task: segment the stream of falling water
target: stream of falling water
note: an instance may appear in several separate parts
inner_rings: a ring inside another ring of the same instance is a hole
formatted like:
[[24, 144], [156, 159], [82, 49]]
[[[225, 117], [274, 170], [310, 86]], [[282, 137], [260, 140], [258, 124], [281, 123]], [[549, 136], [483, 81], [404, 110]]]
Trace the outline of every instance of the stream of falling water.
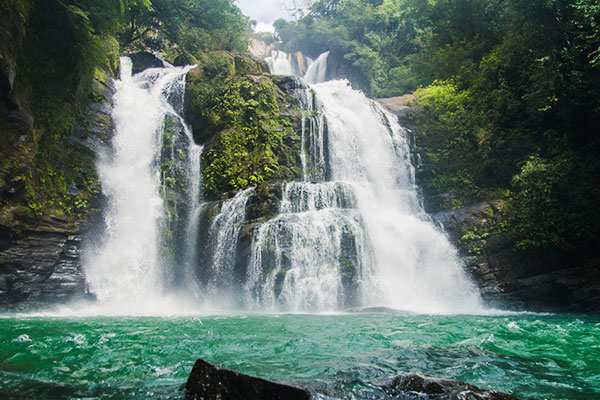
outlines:
[[[175, 150], [173, 145], [167, 153], [170, 163], [179, 158], [187, 159], [182, 170], [189, 190], [183, 201], [190, 210], [187, 233], [192, 243], [196, 228], [192, 222], [195, 214], [200, 205], [200, 156], [203, 148], [194, 144], [191, 131], [181, 116], [186, 74], [194, 66], [180, 67], [151, 68], [132, 76], [132, 62], [128, 57], [121, 57], [121, 78], [116, 83], [116, 91], [112, 116], [115, 128], [111, 147], [98, 162], [99, 179], [108, 204], [104, 212], [106, 230], [102, 241], [87, 250], [84, 265], [89, 290], [108, 312], [123, 313], [134, 313], [157, 312], [156, 306], [166, 294], [175, 266], [167, 264], [161, 247], [166, 229], [173, 229], [163, 197], [168, 183], [174, 180], [173, 173], [161, 172], [161, 152], [165, 142], [172, 146], [175, 140], [171, 131], [171, 139], [164, 137], [168, 118], [172, 125], [179, 127], [183, 148]], [[174, 201], [174, 208], [180, 206]]]
[[[244, 287], [247, 303], [257, 308], [280, 309], [295, 311], [323, 311], [361, 307], [382, 306], [425, 313], [459, 313], [480, 312], [482, 307], [477, 288], [468, 279], [454, 248], [422, 208], [418, 195], [406, 132], [399, 125], [396, 118], [362, 93], [351, 88], [347, 80], [325, 81], [328, 53], [324, 53], [310, 67], [305, 76], [312, 85], [307, 86], [299, 80], [295, 95], [301, 102], [306, 114], [302, 120], [302, 152], [303, 182], [284, 183], [279, 215], [259, 226], [253, 238], [251, 258]], [[283, 65], [281, 56], [279, 64], [274, 64], [275, 73], [285, 73], [291, 69]]]
[[[164, 307], [177, 314], [180, 306], [169, 304], [170, 288], [187, 298], [201, 297], [205, 301], [259, 311], [323, 312], [378, 306], [428, 313], [457, 313], [480, 312], [482, 308], [476, 287], [467, 279], [454, 248], [421, 208], [406, 134], [394, 117], [343, 80], [323, 82], [327, 73], [327, 52], [311, 64], [306, 74], [312, 85], [298, 81], [294, 94], [302, 104], [301, 147], [302, 182], [282, 182], [279, 210], [274, 217], [249, 222], [247, 208], [255, 191], [252, 187], [206, 209], [218, 210], [210, 220], [200, 221], [201, 208], [200, 147], [193, 143], [192, 133], [182, 117], [185, 75], [191, 67], [150, 69], [131, 77], [131, 60], [123, 58], [121, 79], [117, 84], [113, 117], [116, 126], [112, 150], [97, 165], [103, 190], [110, 203], [105, 213], [107, 230], [103, 241], [86, 256], [86, 275], [90, 290], [104, 304], [123, 312], [146, 313]], [[208, 223], [205, 237], [198, 243], [200, 225]], [[280, 61], [292, 58], [278, 56], [283, 72], [294, 71]], [[177, 182], [184, 174], [183, 191]], [[243, 235], [247, 243], [239, 250]]]

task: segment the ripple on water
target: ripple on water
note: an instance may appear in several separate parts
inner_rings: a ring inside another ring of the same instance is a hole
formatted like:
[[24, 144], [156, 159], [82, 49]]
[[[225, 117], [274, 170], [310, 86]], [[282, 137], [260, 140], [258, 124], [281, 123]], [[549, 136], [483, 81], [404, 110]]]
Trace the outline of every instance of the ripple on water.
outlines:
[[201, 358], [247, 373], [316, 387], [322, 386], [341, 398], [380, 398], [374, 383], [401, 373], [417, 372], [444, 378], [464, 380], [485, 388], [509, 392], [524, 398], [590, 399], [600, 392], [600, 371], [599, 360], [600, 326], [597, 318], [543, 315], [463, 316], [400, 315], [391, 313], [328, 315], [301, 314], [184, 317], [170, 318], [3, 318], [0, 329], [0, 367], [0, 398], [180, 398], [179, 388], [184, 383], [196, 359]]

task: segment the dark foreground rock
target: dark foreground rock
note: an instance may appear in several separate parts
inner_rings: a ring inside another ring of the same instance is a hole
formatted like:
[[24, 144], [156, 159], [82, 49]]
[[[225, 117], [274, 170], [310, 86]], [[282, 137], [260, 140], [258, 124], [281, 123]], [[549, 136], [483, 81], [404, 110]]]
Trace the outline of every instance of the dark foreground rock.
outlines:
[[385, 391], [394, 398], [405, 400], [419, 399], [436, 400], [516, 400], [518, 399], [510, 395], [493, 391], [488, 391], [467, 383], [453, 380], [439, 379], [416, 374], [410, 374], [397, 377], [383, 387]]
[[[199, 358], [195, 364], [185, 387], [185, 400], [201, 399], [206, 400], [219, 399], [226, 400], [230, 399], [263, 400], [283, 399], [287, 400], [312, 399], [311, 394], [308, 390], [283, 383], [275, 382], [243, 374], [211, 364]], [[519, 400], [508, 394], [483, 389], [461, 381], [434, 378], [418, 374], [408, 374], [398, 376], [386, 382], [371, 386], [376, 397], [369, 398], [408, 400]], [[319, 388], [313, 387], [315, 392], [326, 393], [326, 397], [338, 398], [344, 395], [326, 387]]]
[[209, 400], [214, 399], [229, 400], [227, 399], [264, 400], [278, 399], [285, 400], [306, 400], [311, 398], [311, 394], [307, 390], [282, 383], [275, 382], [243, 374], [213, 365], [201, 359], [197, 359], [185, 387], [185, 400], [200, 399]]

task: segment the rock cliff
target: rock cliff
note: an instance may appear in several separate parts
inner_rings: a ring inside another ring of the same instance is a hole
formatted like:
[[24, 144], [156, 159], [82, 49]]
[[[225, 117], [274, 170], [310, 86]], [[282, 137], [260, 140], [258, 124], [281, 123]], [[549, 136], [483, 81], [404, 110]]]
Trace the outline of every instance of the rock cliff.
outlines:
[[[63, 181], [56, 189], [63, 200], [59, 203], [33, 203], [27, 190], [39, 190], [28, 181], [32, 176], [33, 137], [37, 134], [33, 117], [26, 109], [2, 110], [0, 116], [12, 145], [2, 145], [3, 159], [12, 161], [1, 166], [0, 202], [0, 307], [10, 309], [33, 308], [53, 303], [61, 303], [73, 298], [85, 296], [85, 284], [80, 258], [85, 236], [97, 222], [102, 201], [96, 179], [94, 162], [98, 154], [109, 139], [112, 131], [111, 112], [111, 100], [114, 89], [112, 79], [105, 72], [99, 71], [92, 83], [91, 92], [95, 99], [81, 117], [72, 134], [60, 141], [67, 162], [73, 163], [78, 172], [70, 182]], [[15, 114], [24, 116], [24, 118], [14, 118]]]
[[85, 237], [91, 237], [90, 228], [98, 219], [102, 201], [95, 165], [96, 157], [110, 139], [112, 128], [111, 114], [114, 76], [118, 67], [118, 43], [111, 36], [95, 37], [91, 31], [78, 29], [87, 23], [81, 14], [59, 2], [24, 2], [10, 1], [0, 7], [0, 193], [0, 309], [34, 308], [86, 295], [80, 256]]
[[[454, 193], [426, 193], [423, 200], [426, 209], [444, 228], [452, 242], [456, 245], [468, 271], [480, 288], [483, 297], [490, 305], [509, 309], [551, 312], [600, 312], [600, 260], [584, 255], [578, 257], [568, 256], [558, 251], [548, 250], [519, 250], [515, 245], [518, 232], [512, 231], [510, 226], [503, 225], [502, 213], [506, 213], [510, 203], [505, 199], [477, 202], [455, 210], [453, 206]], [[410, 96], [397, 97], [377, 100], [400, 118], [402, 124], [413, 130], [418, 129], [411, 118], [406, 118], [408, 113], [418, 112]], [[417, 172], [417, 179], [421, 185], [432, 176], [427, 173], [428, 165], [420, 165]], [[417, 155], [420, 150], [417, 140], [414, 149]]]
[[444, 227], [450, 238], [457, 246], [468, 270], [478, 284], [483, 296], [491, 305], [519, 310], [554, 312], [588, 312], [597, 313], [600, 309], [600, 260], [573, 259], [557, 251], [519, 250], [515, 248], [514, 232], [497, 229], [496, 220], [506, 205], [504, 200], [479, 202], [460, 209], [440, 211], [433, 215]]

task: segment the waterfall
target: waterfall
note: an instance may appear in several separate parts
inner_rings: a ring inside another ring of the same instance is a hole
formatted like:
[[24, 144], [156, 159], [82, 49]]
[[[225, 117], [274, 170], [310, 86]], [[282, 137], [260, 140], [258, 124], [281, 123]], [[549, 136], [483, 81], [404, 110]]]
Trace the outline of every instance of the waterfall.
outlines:
[[[204, 299], [204, 304], [261, 310], [321, 312], [373, 306], [382, 306], [418, 312], [471, 312], [481, 310], [478, 292], [463, 271], [455, 249], [423, 210], [416, 186], [407, 135], [394, 117], [343, 80], [324, 82], [327, 65], [327, 52], [313, 63], [307, 74], [315, 84], [308, 85], [298, 78], [296, 87], [290, 94], [298, 99], [302, 109], [300, 127], [302, 180], [246, 189], [225, 200], [203, 202], [200, 160], [203, 148], [194, 144], [192, 133], [182, 116], [186, 73], [193, 67], [148, 69], [132, 77], [130, 60], [123, 57], [121, 76], [114, 99], [115, 132], [112, 147], [98, 162], [99, 179], [109, 204], [104, 213], [107, 228], [103, 239], [86, 253], [85, 270], [89, 289], [100, 301], [123, 313], [155, 308], [175, 292], [185, 298]], [[263, 205], [265, 193], [274, 207], [264, 214], [254, 212]], [[275, 52], [273, 63], [288, 60], [285, 56]]]
[[205, 272], [205, 280], [207, 283], [207, 289], [210, 294], [214, 296], [225, 290], [230, 290], [234, 287], [233, 276], [235, 264], [239, 232], [245, 220], [246, 208], [247, 203], [250, 196], [253, 192], [255, 188], [250, 188], [240, 192], [234, 197], [224, 202], [219, 213], [212, 222], [210, 228], [209, 244], [210, 250], [210, 257], [209, 270]]
[[455, 250], [423, 210], [418, 197], [406, 133], [391, 115], [361, 93], [352, 89], [347, 81], [331, 81], [310, 86], [316, 97], [315, 102], [301, 101], [313, 112], [317, 109], [327, 121], [311, 134], [327, 138], [327, 165], [329, 182], [292, 182], [284, 184], [278, 216], [260, 225], [253, 236], [252, 253], [244, 286], [246, 303], [258, 308], [310, 311], [338, 310], [350, 307], [384, 306], [420, 312], [468, 312], [481, 308], [478, 292], [465, 275]]
[[272, 74], [279, 75], [295, 76], [302, 75], [309, 69], [313, 63], [312, 59], [302, 56], [301, 53], [289, 54], [279, 50], [272, 50], [271, 55], [265, 59]]
[[272, 74], [276, 75], [297, 76], [303, 76], [305, 81], [312, 84], [320, 83], [326, 81], [327, 67], [327, 60], [329, 55], [329, 51], [322, 54], [314, 61], [310, 58], [306, 58], [306, 68], [301, 68], [301, 67], [296, 55], [289, 54], [279, 50], [273, 50], [270, 56], [265, 59]]
[[[174, 265], [166, 245], [175, 241], [171, 234], [178, 230], [176, 213], [194, 213], [200, 202], [199, 161], [202, 148], [194, 144], [190, 129], [181, 116], [186, 73], [193, 67], [169, 67], [148, 69], [132, 77], [132, 62], [128, 57], [121, 57], [121, 77], [117, 83], [112, 116], [115, 128], [111, 149], [105, 152], [97, 164], [100, 183], [109, 203], [104, 212], [106, 228], [103, 240], [85, 253], [84, 267], [89, 290], [103, 303], [137, 309], [162, 296], [173, 281]], [[187, 194], [178, 194], [181, 185], [191, 188]], [[187, 234], [195, 234], [191, 224]]]
[[325, 52], [318, 57], [310, 66], [304, 75], [304, 79], [309, 83], [313, 84], [325, 82], [326, 78], [327, 70], [327, 60], [330, 52]]
[[303, 182], [284, 183], [278, 216], [263, 223], [256, 229], [252, 239], [252, 251], [244, 284], [245, 302], [258, 309], [281, 309], [295, 311], [318, 311], [342, 309], [350, 307], [383, 306], [419, 312], [471, 312], [481, 310], [482, 306], [477, 289], [466, 276], [455, 249], [424, 211], [418, 195], [406, 132], [399, 125], [395, 117], [343, 80], [325, 82], [328, 53], [324, 53], [311, 65], [304, 78], [312, 84], [308, 87], [300, 81], [292, 94], [299, 99], [303, 109], [301, 128]]
[[368, 294], [365, 305], [383, 304], [392, 307], [417, 311], [438, 312], [467, 312], [481, 308], [477, 289], [469, 280], [463, 270], [455, 250], [443, 233], [439, 231], [421, 206], [417, 192], [406, 132], [399, 126], [395, 117], [384, 111], [381, 106], [366, 97], [360, 92], [352, 89], [347, 81], [331, 81], [313, 86], [328, 122], [329, 154], [332, 180], [350, 183], [369, 239], [375, 262], [373, 269], [377, 290]]
[[295, 311], [313, 311], [336, 310], [361, 305], [372, 276], [373, 260], [361, 216], [356, 208], [355, 199], [351, 188], [343, 183], [333, 182], [317, 183], [291, 182], [285, 184], [278, 216], [260, 226], [253, 239], [252, 254], [245, 284], [246, 302], [256, 308], [283, 309]]
[[314, 93], [311, 89], [298, 80], [297, 87], [291, 94], [299, 100], [303, 111], [301, 117], [301, 150], [300, 155], [303, 178], [303, 181], [322, 181], [326, 179], [327, 173], [327, 168], [326, 127], [324, 115], [318, 111], [319, 105]]

